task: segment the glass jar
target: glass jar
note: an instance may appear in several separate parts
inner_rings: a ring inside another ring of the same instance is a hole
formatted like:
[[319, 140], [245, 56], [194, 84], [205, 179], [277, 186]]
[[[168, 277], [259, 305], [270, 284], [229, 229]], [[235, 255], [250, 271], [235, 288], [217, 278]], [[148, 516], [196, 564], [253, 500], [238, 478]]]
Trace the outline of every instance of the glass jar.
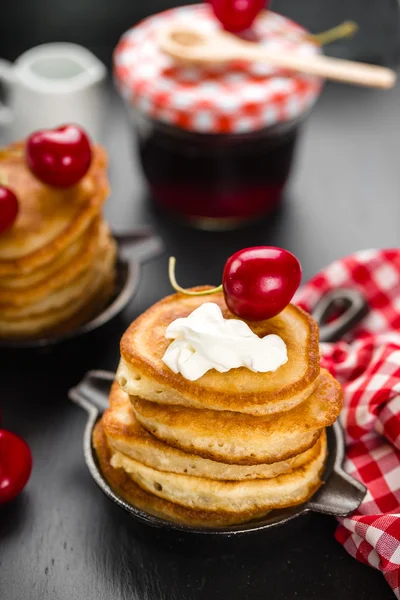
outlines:
[[299, 125], [298, 121], [278, 124], [258, 131], [241, 134], [203, 134], [183, 130], [138, 114], [136, 118], [136, 130], [141, 164], [153, 198], [157, 205], [196, 226], [208, 229], [226, 229], [270, 214], [279, 203], [291, 169]]
[[[269, 214], [278, 206], [291, 169], [299, 126], [319, 95], [321, 82], [314, 77], [284, 73], [266, 65], [233, 64], [212, 70], [184, 66], [175, 63], [157, 48], [157, 34], [162, 26], [173, 19], [194, 23], [205, 32], [219, 27], [207, 4], [169, 10], [149, 18], [125, 34], [116, 49], [114, 59], [116, 83], [129, 108], [136, 132], [141, 163], [152, 197], [158, 206], [196, 226], [209, 229], [231, 228]], [[318, 49], [303, 28], [285, 18], [270, 11], [257, 20], [256, 34], [260, 42], [302, 54], [315, 53]]]

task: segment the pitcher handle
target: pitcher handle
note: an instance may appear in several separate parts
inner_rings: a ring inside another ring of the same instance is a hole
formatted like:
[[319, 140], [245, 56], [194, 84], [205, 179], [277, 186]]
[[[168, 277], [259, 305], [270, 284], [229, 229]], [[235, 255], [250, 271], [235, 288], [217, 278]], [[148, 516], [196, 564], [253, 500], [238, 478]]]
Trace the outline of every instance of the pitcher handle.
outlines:
[[[0, 59], [0, 81], [8, 86], [13, 82], [12, 69], [12, 63], [4, 59]], [[10, 108], [4, 104], [0, 102], [0, 126], [4, 126], [8, 125], [12, 122], [13, 118], [12, 112]]]

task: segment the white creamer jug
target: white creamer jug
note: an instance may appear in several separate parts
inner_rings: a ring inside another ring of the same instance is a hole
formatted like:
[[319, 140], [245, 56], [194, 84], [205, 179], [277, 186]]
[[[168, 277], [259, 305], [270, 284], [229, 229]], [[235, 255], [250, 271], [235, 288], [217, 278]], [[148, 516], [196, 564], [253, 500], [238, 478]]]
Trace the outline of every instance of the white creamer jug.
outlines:
[[106, 74], [106, 67], [86, 48], [70, 43], [49, 43], [32, 48], [23, 54], [13, 64], [0, 58], [0, 79], [5, 85], [7, 92], [8, 106], [0, 106], [0, 125], [5, 126], [7, 140], [12, 141], [23, 138], [35, 130], [43, 128], [50, 128], [67, 123], [74, 123], [84, 127], [95, 141], [101, 138], [105, 114], [105, 97], [104, 82]]

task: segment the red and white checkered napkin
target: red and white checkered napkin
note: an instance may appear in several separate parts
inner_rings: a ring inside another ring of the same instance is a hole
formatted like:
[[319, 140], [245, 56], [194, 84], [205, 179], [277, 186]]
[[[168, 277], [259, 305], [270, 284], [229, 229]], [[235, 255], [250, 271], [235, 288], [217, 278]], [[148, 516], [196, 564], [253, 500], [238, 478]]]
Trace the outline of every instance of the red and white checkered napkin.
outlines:
[[336, 538], [352, 556], [363, 562], [381, 570], [396, 596], [400, 599], [400, 249], [362, 251], [333, 263], [313, 278], [299, 292], [295, 299], [297, 303], [307, 310], [312, 310], [319, 298], [331, 289], [344, 287], [357, 288], [365, 295], [371, 311], [357, 327], [339, 342], [330, 344], [321, 344], [322, 363], [342, 384], [344, 392], [344, 407], [340, 418], [345, 431], [347, 451], [345, 465], [347, 472], [366, 485], [368, 492], [360, 508], [350, 516], [339, 520], [340, 524], [336, 532]]

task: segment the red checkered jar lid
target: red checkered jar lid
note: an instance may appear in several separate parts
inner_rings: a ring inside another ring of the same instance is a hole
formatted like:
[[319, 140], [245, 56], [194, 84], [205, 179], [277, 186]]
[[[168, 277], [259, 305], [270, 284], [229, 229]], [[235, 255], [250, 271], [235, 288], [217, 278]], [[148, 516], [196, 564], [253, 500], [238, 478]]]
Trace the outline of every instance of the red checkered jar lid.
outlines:
[[[207, 3], [169, 10], [146, 19], [125, 33], [116, 47], [114, 54], [114, 77], [121, 94], [127, 103], [153, 119], [187, 130], [203, 133], [244, 133], [259, 130], [278, 123], [297, 119], [310, 109], [318, 97], [321, 87], [321, 80], [313, 76], [289, 73], [261, 63], [238, 62], [206, 68], [179, 64], [159, 49], [157, 39], [161, 27], [173, 22], [193, 26], [207, 33], [221, 27]], [[318, 53], [319, 49], [305, 29], [287, 18], [270, 11], [259, 14], [253, 28], [259, 42], [271, 49], [294, 53], [302, 56]]]

